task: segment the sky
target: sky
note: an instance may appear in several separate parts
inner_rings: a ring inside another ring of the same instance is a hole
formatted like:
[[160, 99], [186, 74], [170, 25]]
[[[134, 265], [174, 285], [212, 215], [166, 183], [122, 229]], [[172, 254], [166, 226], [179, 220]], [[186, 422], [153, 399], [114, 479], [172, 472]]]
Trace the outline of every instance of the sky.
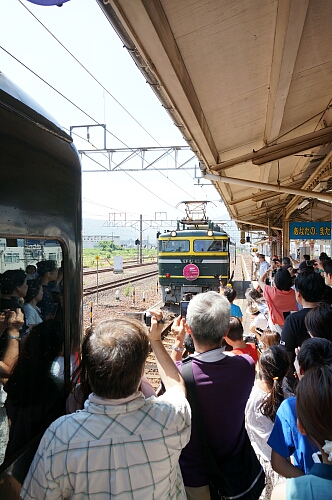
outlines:
[[[107, 131], [106, 148], [117, 148], [187, 146], [181, 134], [147, 83], [98, 5], [94, 0], [71, 0], [60, 7], [46, 7], [35, 5], [25, 0], [0, 0], [0, 71], [38, 102], [64, 129], [97, 123], [106, 124]], [[137, 156], [131, 163], [124, 164], [141, 170], [137, 172], [87, 172], [87, 170], [102, 170], [101, 166], [82, 156], [82, 172], [83, 218], [112, 219], [116, 213], [126, 214], [126, 219], [138, 219], [141, 213], [144, 220], [154, 220], [160, 212], [166, 212], [167, 219], [177, 219], [183, 216], [183, 206], [175, 207], [183, 200], [208, 200], [208, 216], [213, 219], [230, 220], [217, 192], [209, 181], [195, 179], [195, 168], [199, 166], [196, 158], [187, 164], [190, 170], [170, 170], [175, 164], [175, 156], [172, 152], [162, 161], [155, 164], [155, 169], [142, 170], [142, 162]], [[78, 150], [103, 148], [103, 129], [99, 127], [90, 128], [90, 143], [74, 135], [74, 142]], [[51, 35], [40, 22], [75, 56], [104, 87], [106, 92]], [[193, 156], [192, 151], [179, 151], [177, 160], [181, 163]], [[29, 68], [79, 107], [81, 111], [27, 69]], [[160, 151], [146, 156], [143, 166], [160, 155]], [[75, 132], [86, 139], [88, 131], [84, 128], [74, 128]], [[100, 154], [92, 157], [104, 166], [107, 159]], [[233, 224], [224, 227], [233, 237], [235, 233]], [[126, 156], [117, 153], [112, 159], [117, 163]], [[144, 227], [151, 237], [156, 231]]]

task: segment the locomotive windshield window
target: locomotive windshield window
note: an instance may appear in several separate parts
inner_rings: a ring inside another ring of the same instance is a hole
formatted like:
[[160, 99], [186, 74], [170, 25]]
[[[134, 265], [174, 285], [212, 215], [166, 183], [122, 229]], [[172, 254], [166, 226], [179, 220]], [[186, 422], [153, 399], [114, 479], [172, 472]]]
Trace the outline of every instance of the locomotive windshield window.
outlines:
[[0, 419], [0, 463], [10, 458], [39, 433], [44, 432], [51, 422], [62, 415], [65, 401], [63, 308], [62, 249], [58, 240], [19, 239], [0, 238], [0, 293], [0, 313], [3, 312], [0, 327], [0, 404], [1, 408]]
[[189, 240], [177, 240], [173, 239], [175, 240], [160, 240], [159, 243], [159, 251], [162, 252], [189, 252], [190, 245]]
[[213, 240], [209, 239], [211, 240], [194, 240], [194, 252], [226, 252], [228, 249], [228, 240], [224, 239], [225, 240]]

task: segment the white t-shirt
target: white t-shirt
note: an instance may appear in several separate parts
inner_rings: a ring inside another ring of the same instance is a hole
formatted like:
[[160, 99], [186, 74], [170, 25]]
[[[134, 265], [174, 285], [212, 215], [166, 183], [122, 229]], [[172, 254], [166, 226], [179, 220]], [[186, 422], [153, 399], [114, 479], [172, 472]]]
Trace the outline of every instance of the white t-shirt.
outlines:
[[264, 260], [265, 261], [260, 262], [259, 270], [260, 278], [267, 272], [270, 267], [270, 266], [268, 262]]
[[259, 329], [264, 330], [267, 328], [268, 322], [266, 315], [260, 313], [256, 315], [255, 314], [254, 318], [250, 324], [250, 328], [254, 327]]
[[[256, 453], [262, 456], [267, 461], [271, 461], [271, 448], [267, 443], [268, 438], [269, 438], [274, 424], [269, 418], [262, 414], [260, 407], [263, 401], [269, 394], [265, 392], [255, 383], [253, 387], [245, 409], [245, 426], [252, 445]], [[291, 394], [283, 391], [285, 400]]]
[[252, 390], [245, 409], [245, 425], [251, 442], [256, 454], [263, 456], [265, 460], [271, 461], [271, 448], [266, 444], [273, 427], [273, 422], [267, 417], [262, 414], [260, 410], [260, 406], [262, 402], [267, 396], [268, 394], [266, 393], [255, 384]]

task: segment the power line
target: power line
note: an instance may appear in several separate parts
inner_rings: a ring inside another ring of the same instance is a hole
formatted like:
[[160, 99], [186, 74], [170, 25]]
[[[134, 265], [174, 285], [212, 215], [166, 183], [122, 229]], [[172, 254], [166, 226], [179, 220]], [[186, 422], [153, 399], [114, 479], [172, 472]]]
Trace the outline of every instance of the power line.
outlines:
[[[8, 51], [4, 47], [0, 46], [0, 50], [1, 49], [15, 60], [53, 90], [84, 114], [89, 118], [95, 123], [99, 123], [94, 118], [77, 105], [67, 97], [54, 87], [36, 73], [30, 68]], [[173, 208], [178, 209], [156, 194], [136, 179], [126, 171], [121, 169], [120, 166], [120, 170], [125, 173], [136, 182], [141, 186], [152, 194], [164, 203]], [[106, 130], [107, 132], [129, 149], [133, 149], [107, 129]], [[180, 189], [186, 194], [192, 198], [194, 198], [179, 186], [173, 181], [156, 169], [155, 169]], [[132, 151], [136, 154], [138, 152]], [[142, 156], [141, 158], [146, 161]]]
[[[87, 67], [83, 65], [79, 59], [71, 52], [69, 50], [37, 17], [21, 0], [19, 2], [34, 18], [60, 45], [88, 74], [121, 108], [157, 143], [161, 147], [163, 147], [135, 117], [123, 106], [120, 102], [90, 71]], [[187, 172], [186, 172], [189, 176], [191, 175]], [[175, 161], [177, 159], [173, 158]]]
[[70, 52], [65, 46], [37, 17], [27, 6], [23, 4], [21, 0], [19, 2], [35, 19], [61, 46], [78, 64], [82, 67], [97, 84], [101, 86], [106, 93], [130, 116], [156, 143], [162, 147], [158, 142], [145, 128], [110, 92], [108, 90], [77, 58], [77, 57]]
[[[117, 209], [113, 207], [108, 206], [94, 201], [87, 198], [83, 198], [83, 201], [99, 206], [113, 210], [114, 210], [120, 213], [126, 212], [126, 213], [134, 215], [142, 215], [139, 213], [132, 212], [128, 212], [125, 210]], [[146, 215], [150, 217], [150, 215], [145, 214], [141, 214], [145, 216]]]

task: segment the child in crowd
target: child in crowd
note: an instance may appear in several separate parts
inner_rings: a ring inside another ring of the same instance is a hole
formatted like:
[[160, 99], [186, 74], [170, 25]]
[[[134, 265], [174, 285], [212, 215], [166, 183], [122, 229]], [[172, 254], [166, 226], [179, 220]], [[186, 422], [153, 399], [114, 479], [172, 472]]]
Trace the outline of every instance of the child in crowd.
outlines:
[[268, 326], [268, 310], [267, 305], [262, 293], [257, 290], [252, 288], [248, 288], [245, 293], [248, 304], [246, 312], [251, 315], [251, 319], [249, 328], [250, 332], [255, 334], [257, 336], [261, 335], [261, 331], [265, 330]]
[[242, 319], [243, 315], [241, 309], [238, 305], [236, 305], [233, 303], [236, 297], [236, 292], [233, 288], [227, 287], [224, 290], [224, 296], [227, 298], [231, 305], [230, 316], [237, 317], [242, 323]]
[[258, 360], [258, 352], [255, 343], [246, 343], [243, 339], [243, 327], [241, 322], [239, 318], [230, 316], [229, 332], [224, 337], [227, 344], [233, 348], [231, 352], [236, 355], [246, 354], [251, 356], [256, 364]]
[[262, 354], [259, 361], [259, 378], [255, 383], [246, 406], [245, 415], [247, 432], [253, 447], [266, 475], [266, 487], [262, 494], [262, 498], [269, 500], [274, 486], [282, 480], [278, 474], [274, 472], [271, 466], [271, 449], [267, 444], [267, 440], [271, 432], [276, 416], [277, 410], [285, 397], [282, 387], [282, 381], [289, 367], [289, 360], [287, 354], [281, 346], [273, 345], [269, 348], [266, 348]]
[[27, 280], [31, 280], [36, 278], [36, 273], [37, 269], [36, 266], [32, 265], [28, 265], [26, 268], [26, 278]]
[[272, 500], [326, 500], [331, 499], [332, 481], [332, 396], [331, 388], [332, 384], [332, 370], [331, 366], [324, 365], [313, 367], [306, 372], [297, 389], [297, 400], [296, 407], [298, 419], [297, 423], [299, 431], [304, 435], [317, 444], [321, 454], [322, 462], [315, 463], [308, 474], [301, 477], [296, 477], [287, 479], [286, 483], [277, 486], [274, 490], [272, 496]]

